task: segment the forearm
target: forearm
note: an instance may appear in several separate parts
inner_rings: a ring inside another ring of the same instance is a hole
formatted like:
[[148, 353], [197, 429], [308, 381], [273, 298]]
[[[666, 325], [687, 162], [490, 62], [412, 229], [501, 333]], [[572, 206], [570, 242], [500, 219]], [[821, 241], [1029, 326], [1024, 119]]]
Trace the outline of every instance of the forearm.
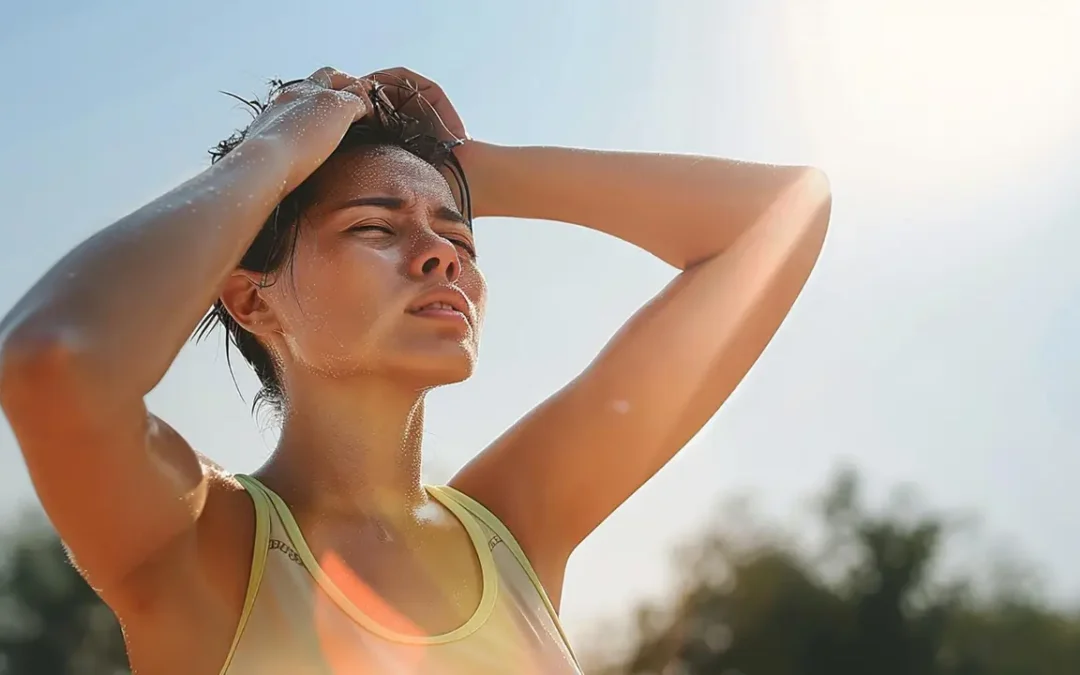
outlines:
[[819, 173], [809, 168], [765, 165], [698, 156], [611, 152], [539, 147], [503, 147], [473, 141], [465, 148], [464, 161], [474, 200], [474, 211], [477, 216], [502, 216], [554, 220], [582, 225], [625, 240], [682, 269], [721, 253], [760, 218], [784, 192], [809, 180], [825, 184]]
[[5, 363], [38, 350], [60, 349], [78, 359], [79, 367], [91, 369], [96, 381], [125, 395], [146, 394], [161, 379], [200, 319], [217, 296], [219, 289], [283, 194], [288, 162], [271, 144], [248, 143], [205, 172], [91, 237], [58, 262], [16, 305], [0, 324], [0, 347], [5, 350]]

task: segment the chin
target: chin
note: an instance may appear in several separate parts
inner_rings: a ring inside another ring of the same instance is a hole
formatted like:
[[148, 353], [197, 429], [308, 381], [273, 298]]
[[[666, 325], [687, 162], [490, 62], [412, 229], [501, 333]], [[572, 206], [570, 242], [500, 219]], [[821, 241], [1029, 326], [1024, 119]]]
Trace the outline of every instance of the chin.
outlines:
[[434, 368], [411, 372], [407, 378], [415, 382], [418, 389], [430, 389], [462, 382], [472, 376], [473, 368], [451, 367], [444, 368]]
[[438, 350], [440, 353], [413, 354], [399, 363], [395, 374], [403, 379], [415, 382], [421, 388], [430, 388], [457, 383], [467, 380], [474, 373], [476, 358], [475, 351], [464, 346], [457, 346], [458, 348], [451, 351]]

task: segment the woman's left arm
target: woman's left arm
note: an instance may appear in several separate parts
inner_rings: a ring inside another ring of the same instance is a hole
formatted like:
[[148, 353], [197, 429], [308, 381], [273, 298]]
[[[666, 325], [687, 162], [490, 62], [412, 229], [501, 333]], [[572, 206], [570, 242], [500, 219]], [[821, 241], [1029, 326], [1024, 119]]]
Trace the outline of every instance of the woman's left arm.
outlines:
[[451, 483], [490, 508], [516, 536], [555, 603], [561, 594], [563, 570], [570, 553], [593, 529], [673, 457], [715, 413], [763, 351], [798, 296], [821, 250], [830, 214], [831, 196], [825, 175], [811, 168], [772, 166], [693, 156], [603, 152], [553, 148], [510, 148], [469, 141], [460, 151], [472, 189], [475, 215], [533, 218], [580, 224], [635, 244], [683, 271], [663, 291], [637, 312], [582, 374], [522, 419], [460, 472]]

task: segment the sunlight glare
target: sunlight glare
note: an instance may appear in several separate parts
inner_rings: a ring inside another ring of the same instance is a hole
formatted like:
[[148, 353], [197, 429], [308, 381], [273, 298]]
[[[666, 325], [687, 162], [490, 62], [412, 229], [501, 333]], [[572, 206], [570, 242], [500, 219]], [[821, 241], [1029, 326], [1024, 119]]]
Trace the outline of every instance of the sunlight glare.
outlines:
[[939, 186], [951, 177], [996, 176], [1040, 160], [1080, 124], [1080, 2], [1068, 0], [820, 0], [812, 3], [792, 2], [786, 19], [787, 66], [794, 74], [798, 111], [825, 163], [841, 170], [855, 170], [874, 180], [886, 175], [904, 182]]

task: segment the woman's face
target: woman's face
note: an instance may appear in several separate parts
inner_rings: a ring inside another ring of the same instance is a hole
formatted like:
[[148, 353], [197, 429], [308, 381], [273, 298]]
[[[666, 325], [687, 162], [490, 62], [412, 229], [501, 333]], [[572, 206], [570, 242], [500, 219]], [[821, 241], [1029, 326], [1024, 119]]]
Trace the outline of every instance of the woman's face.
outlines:
[[302, 217], [292, 269], [286, 264], [261, 293], [277, 324], [278, 345], [284, 345], [286, 367], [300, 367], [333, 377], [366, 374], [393, 378], [423, 387], [461, 381], [473, 373], [486, 297], [486, 283], [475, 261], [475, 243], [445, 178], [437, 169], [398, 147], [374, 147], [334, 156], [311, 178], [314, 198]]

